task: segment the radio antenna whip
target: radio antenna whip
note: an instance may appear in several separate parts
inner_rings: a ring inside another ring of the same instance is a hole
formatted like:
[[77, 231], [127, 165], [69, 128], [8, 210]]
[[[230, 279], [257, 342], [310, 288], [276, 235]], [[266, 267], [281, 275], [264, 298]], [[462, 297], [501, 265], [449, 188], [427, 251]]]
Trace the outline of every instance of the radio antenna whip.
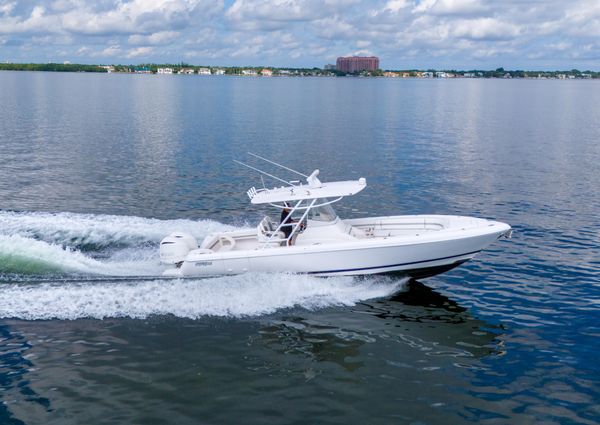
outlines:
[[287, 170], [304, 177], [307, 178], [308, 176], [304, 174], [292, 169], [282, 165], [270, 160], [256, 154], [250, 152], [246, 152], [250, 155], [267, 162]]
[[234, 162], [244, 166], [260, 173], [279, 181], [289, 186], [293, 186], [291, 183], [273, 175], [256, 168], [237, 160], [233, 160]]

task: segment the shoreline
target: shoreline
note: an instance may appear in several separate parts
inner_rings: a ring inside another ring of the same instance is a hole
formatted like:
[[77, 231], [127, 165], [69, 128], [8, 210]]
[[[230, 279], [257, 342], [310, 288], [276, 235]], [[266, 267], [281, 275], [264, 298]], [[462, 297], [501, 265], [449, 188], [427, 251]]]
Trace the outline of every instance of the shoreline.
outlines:
[[567, 71], [558, 70], [554, 71], [539, 71], [507, 70], [500, 68], [493, 70], [387, 70], [366, 71], [351, 74], [329, 69], [311, 68], [248, 67], [230, 67], [202, 66], [182, 64], [177, 65], [169, 64], [117, 65], [64, 64], [54, 63], [40, 64], [0, 63], [0, 71], [64, 72], [85, 73], [95, 73], [181, 75], [217, 76], [226, 75], [254, 77], [348, 77], [389, 78], [450, 79], [457, 78], [480, 79], [600, 79], [600, 72], [587, 70], [581, 71], [574, 69]]

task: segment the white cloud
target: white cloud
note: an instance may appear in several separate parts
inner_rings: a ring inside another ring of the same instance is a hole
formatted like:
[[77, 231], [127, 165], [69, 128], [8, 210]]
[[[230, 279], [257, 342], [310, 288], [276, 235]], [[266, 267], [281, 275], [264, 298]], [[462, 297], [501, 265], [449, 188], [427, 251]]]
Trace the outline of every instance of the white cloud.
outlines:
[[7, 2], [0, 4], [0, 14], [6, 16], [11, 14], [14, 9], [16, 5], [16, 2]]
[[91, 54], [92, 52], [92, 51], [89, 47], [85, 46], [83, 46], [78, 49], [77, 50], [76, 54], [79, 56], [87, 56]]
[[223, 9], [223, 2], [211, 0], [133, 0], [129, 1], [111, 0], [107, 3], [100, 3], [66, 0], [58, 0], [52, 3], [49, 11], [40, 5], [34, 7], [29, 17], [11, 16], [7, 17], [15, 8], [8, 2], [2, 10], [6, 10], [4, 19], [0, 20], [0, 33], [17, 32], [21, 33], [34, 32], [67, 32], [75, 34], [144, 34], [185, 28], [193, 24], [193, 18], [203, 17], [210, 18]]
[[314, 25], [315, 33], [319, 36], [326, 39], [350, 39], [357, 36], [359, 34], [357, 29], [351, 24], [337, 17], [333, 17], [331, 18], [327, 18], [316, 21]]
[[121, 55], [122, 51], [119, 45], [112, 45], [114, 46], [110, 46], [95, 54], [95, 56], [108, 57]]
[[500, 2], [485, 0], [235, 0], [228, 6], [221, 0], [0, 0], [0, 34], [3, 56], [25, 61], [42, 61], [60, 51], [90, 62], [99, 57], [127, 63], [131, 59], [142, 61], [151, 59], [176, 62], [188, 57], [205, 64], [212, 60], [214, 64], [270, 64], [306, 66], [322, 65], [340, 55], [363, 52], [380, 56], [383, 68], [422, 67], [483, 67], [500, 63], [507, 67], [512, 63], [536, 65], [536, 58], [543, 58], [544, 64], [555, 63], [554, 67], [597, 67], [600, 54], [600, 0], [504, 0]]
[[152, 47], [138, 47], [133, 49], [129, 50], [126, 56], [129, 58], [134, 58], [144, 56], [146, 56], [154, 51]]
[[350, 5], [354, 4], [357, 0], [327, 0], [323, 1], [317, 0], [236, 0], [232, 6], [226, 11], [225, 15], [231, 25], [238, 29], [245, 30], [264, 30], [268, 31], [282, 29], [294, 23], [301, 22], [309, 22], [328, 17], [334, 14], [341, 12]]
[[410, 6], [410, 4], [408, 0], [389, 0], [386, 4], [383, 10], [387, 10], [393, 12], [397, 12], [401, 10]]
[[441, 15], [470, 15], [480, 13], [488, 9], [485, 7], [480, 0], [423, 0], [415, 5], [413, 9], [413, 13], [425, 13]]
[[129, 36], [128, 40], [129, 44], [138, 45], [161, 45], [168, 44], [173, 41], [180, 37], [181, 33], [176, 31], [161, 31], [148, 35], [144, 35], [136, 34]]
[[503, 22], [493, 18], [480, 18], [457, 21], [451, 31], [453, 35], [460, 38], [468, 38], [478, 40], [501, 40], [514, 38], [519, 35], [520, 31], [518, 26], [509, 23]]

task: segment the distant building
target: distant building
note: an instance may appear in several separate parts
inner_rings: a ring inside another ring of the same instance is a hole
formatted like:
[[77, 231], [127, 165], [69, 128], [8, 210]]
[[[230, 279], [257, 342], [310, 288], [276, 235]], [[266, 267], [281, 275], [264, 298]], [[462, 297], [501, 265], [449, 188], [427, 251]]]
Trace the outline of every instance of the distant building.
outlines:
[[184, 74], [191, 75], [195, 73], [194, 69], [188, 68], [183, 68], [179, 70], [178, 74]]
[[265, 69], [267, 68], [263, 69], [262, 70], [261, 72], [262, 76], [269, 76], [269, 77], [273, 75], [273, 71], [269, 69]]
[[364, 57], [354, 56], [352, 57], [339, 57], [336, 62], [336, 68], [338, 71], [351, 73], [363, 71], [374, 71], [379, 69], [379, 57]]
[[215, 69], [214, 71], [213, 69], [213, 74], [218, 75], [225, 75], [225, 70], [223, 69]]
[[200, 75], [211, 75], [211, 70], [208, 68], [199, 68], [197, 72]]
[[135, 73], [140, 74], [151, 74], [152, 72], [150, 68], [148, 67], [135, 67], [134, 70]]
[[173, 74], [173, 69], [171, 68], [158, 68], [157, 71], [158, 74]]
[[113, 73], [115, 70], [114, 66], [110, 65], [101, 65], [100, 68], [104, 68], [109, 73]]
[[324, 66], [324, 70], [336, 70], [336, 65], [332, 64], [327, 64]]
[[249, 70], [242, 70], [242, 75], [247, 76], [257, 76], [257, 74], [256, 70], [251, 69]]
[[383, 73], [383, 76], [389, 78], [397, 78], [401, 75], [399, 73], [390, 71], [387, 71]]

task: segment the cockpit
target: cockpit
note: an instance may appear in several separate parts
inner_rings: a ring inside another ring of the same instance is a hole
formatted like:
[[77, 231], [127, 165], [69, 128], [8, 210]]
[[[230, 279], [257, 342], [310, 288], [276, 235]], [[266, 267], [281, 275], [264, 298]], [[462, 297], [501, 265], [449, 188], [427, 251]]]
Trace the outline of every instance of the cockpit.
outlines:
[[331, 202], [326, 198], [322, 198], [316, 200], [315, 204], [320, 206], [311, 208], [308, 215], [308, 220], [320, 222], [331, 222], [336, 221], [337, 215], [329, 202]]

